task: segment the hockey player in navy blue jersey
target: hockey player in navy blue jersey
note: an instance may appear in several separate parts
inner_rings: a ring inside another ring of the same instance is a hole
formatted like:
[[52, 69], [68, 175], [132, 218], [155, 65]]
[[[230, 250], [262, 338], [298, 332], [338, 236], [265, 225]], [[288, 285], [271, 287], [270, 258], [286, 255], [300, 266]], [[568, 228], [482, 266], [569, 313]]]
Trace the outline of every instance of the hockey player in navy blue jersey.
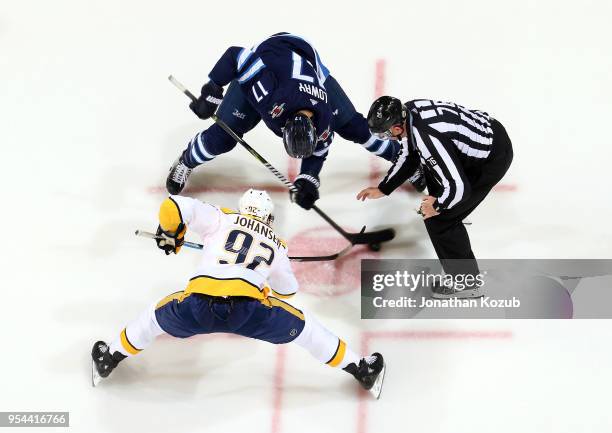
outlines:
[[[286, 151], [292, 157], [302, 159], [301, 170], [294, 183], [298, 191], [291, 198], [305, 209], [310, 209], [319, 196], [319, 175], [335, 133], [348, 140], [361, 144], [369, 151], [387, 160], [393, 160], [400, 148], [396, 141], [380, 139], [370, 133], [365, 117], [356, 110], [347, 96], [322, 62], [318, 53], [312, 45], [303, 38], [287, 33], [277, 33], [249, 49], [233, 46], [226, 50], [208, 75], [209, 80], [202, 88], [200, 97], [189, 106], [199, 118], [206, 119], [215, 114], [240, 136], [251, 130], [262, 120], [277, 136], [282, 137]], [[215, 124], [194, 137], [170, 169], [166, 184], [169, 193], [176, 194], [181, 192], [193, 168], [233, 149], [237, 143], [219, 125]], [[223, 88], [229, 85], [225, 96]]]

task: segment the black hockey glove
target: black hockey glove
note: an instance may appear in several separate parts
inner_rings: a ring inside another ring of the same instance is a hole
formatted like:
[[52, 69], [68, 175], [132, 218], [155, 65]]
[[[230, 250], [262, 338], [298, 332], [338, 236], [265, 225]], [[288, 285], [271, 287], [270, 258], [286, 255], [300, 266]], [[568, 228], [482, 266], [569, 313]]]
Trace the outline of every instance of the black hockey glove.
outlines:
[[223, 88], [211, 81], [209, 81], [202, 87], [200, 96], [196, 101], [192, 101], [189, 105], [190, 109], [201, 119], [207, 119], [211, 117], [221, 103], [223, 98]]
[[298, 192], [290, 192], [291, 201], [295, 202], [301, 207], [307, 210], [311, 209], [315, 202], [315, 201], [319, 199], [319, 194], [318, 189], [320, 184], [318, 179], [314, 176], [302, 174], [297, 177], [294, 184]]
[[186, 230], [184, 223], [180, 223], [175, 233], [171, 232], [165, 231], [159, 225], [156, 234], [159, 238], [156, 239], [157, 244], [158, 248], [162, 249], [167, 256], [172, 253], [177, 254], [180, 250], [184, 242], [184, 237]]
[[423, 171], [421, 167], [420, 166], [417, 170], [409, 179], [410, 182], [418, 192], [423, 192], [427, 186], [426, 179]]

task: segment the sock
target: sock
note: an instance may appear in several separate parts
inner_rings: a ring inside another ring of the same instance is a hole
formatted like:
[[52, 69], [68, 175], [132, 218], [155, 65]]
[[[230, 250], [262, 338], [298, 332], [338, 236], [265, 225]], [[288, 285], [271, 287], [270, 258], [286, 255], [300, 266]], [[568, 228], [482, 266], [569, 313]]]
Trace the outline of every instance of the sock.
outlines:
[[183, 163], [188, 167], [192, 169], [215, 158], [216, 156], [207, 151], [204, 138], [204, 133], [207, 131], [202, 131], [194, 136], [183, 153], [182, 156]]
[[353, 363], [358, 364], [360, 359], [358, 355], [350, 349], [346, 343], [327, 329], [315, 319], [315, 317], [308, 312], [304, 310], [305, 326], [294, 342], [311, 353], [311, 355], [320, 361], [332, 367], [345, 368], [348, 364]]

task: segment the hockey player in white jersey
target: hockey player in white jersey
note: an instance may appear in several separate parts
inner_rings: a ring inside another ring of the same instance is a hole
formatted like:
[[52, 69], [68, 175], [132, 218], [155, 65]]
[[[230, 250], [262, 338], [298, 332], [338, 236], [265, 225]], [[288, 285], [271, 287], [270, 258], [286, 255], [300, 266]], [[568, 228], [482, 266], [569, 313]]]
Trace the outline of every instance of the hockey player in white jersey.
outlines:
[[180, 338], [219, 332], [236, 334], [277, 344], [294, 342], [308, 351], [318, 360], [331, 366], [340, 368], [353, 375], [364, 388], [369, 390], [378, 398], [381, 390], [385, 365], [382, 357], [378, 352], [362, 359], [339, 338], [318, 322], [311, 313], [301, 310], [282, 300], [292, 296], [298, 291], [298, 283], [291, 268], [285, 243], [274, 231], [271, 225], [273, 220], [273, 203], [265, 191], [248, 190], [241, 198], [238, 212], [208, 204], [189, 197], [171, 196], [160, 205], [157, 246], [168, 254], [180, 252], [187, 229], [201, 237], [204, 244], [200, 264], [184, 290], [169, 295], [151, 305], [125, 327], [109, 344], [99, 341], [94, 344], [92, 351], [94, 385], [111, 373], [123, 359], [137, 354], [145, 348], [159, 335], [166, 334]]

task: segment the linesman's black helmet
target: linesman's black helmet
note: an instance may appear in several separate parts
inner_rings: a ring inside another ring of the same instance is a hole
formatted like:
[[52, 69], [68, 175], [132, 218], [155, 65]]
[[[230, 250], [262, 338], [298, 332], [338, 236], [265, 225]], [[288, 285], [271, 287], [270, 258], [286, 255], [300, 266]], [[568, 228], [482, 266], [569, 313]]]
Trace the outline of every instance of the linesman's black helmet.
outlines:
[[317, 141], [317, 136], [315, 127], [311, 119], [303, 113], [297, 113], [288, 118], [283, 129], [283, 141], [288, 155], [294, 158], [306, 158], [312, 155], [315, 149]]
[[380, 134], [389, 131], [392, 126], [402, 124], [407, 116], [406, 109], [399, 99], [389, 96], [381, 96], [373, 102], [368, 113], [367, 119], [370, 130], [374, 133]]

